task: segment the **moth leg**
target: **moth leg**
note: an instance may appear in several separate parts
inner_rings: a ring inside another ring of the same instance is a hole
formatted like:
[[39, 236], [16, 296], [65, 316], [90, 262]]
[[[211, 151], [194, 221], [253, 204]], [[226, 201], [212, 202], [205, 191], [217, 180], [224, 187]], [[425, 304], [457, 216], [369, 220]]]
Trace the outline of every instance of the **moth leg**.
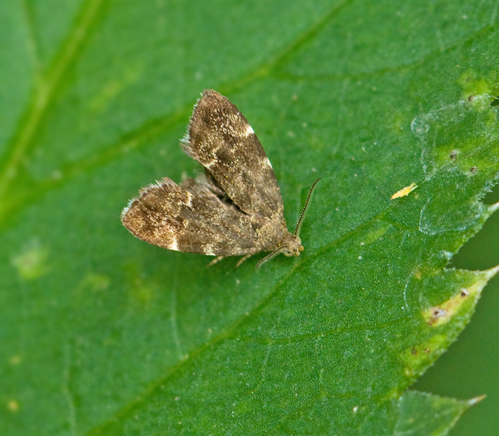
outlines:
[[214, 265], [224, 258], [225, 257], [227, 256], [217, 256], [217, 257], [207, 264], [207, 268], [208, 268]]
[[248, 254], [243, 257], [237, 262], [236, 267], [237, 268], [245, 261], [254, 254]]

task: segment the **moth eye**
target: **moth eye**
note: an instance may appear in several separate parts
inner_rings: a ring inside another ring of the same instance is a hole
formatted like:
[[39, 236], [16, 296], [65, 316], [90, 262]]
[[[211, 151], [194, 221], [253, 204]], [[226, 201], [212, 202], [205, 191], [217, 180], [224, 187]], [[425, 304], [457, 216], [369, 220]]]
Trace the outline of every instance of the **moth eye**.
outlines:
[[299, 247], [299, 252], [300, 252], [304, 251], [304, 247], [302, 246]]

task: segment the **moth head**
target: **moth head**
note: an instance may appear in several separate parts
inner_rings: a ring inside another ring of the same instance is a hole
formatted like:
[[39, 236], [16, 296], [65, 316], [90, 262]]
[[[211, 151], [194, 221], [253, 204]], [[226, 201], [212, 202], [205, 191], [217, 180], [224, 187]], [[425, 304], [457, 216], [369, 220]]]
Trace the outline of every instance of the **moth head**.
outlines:
[[304, 248], [301, 244], [301, 240], [299, 237], [287, 232], [283, 239], [276, 249], [269, 254], [258, 262], [256, 267], [260, 268], [263, 263], [265, 263], [274, 257], [281, 253], [288, 257], [295, 256], [299, 256], [300, 252], [304, 250]]
[[310, 189], [304, 206], [295, 229], [294, 234], [287, 232], [286, 233], [283, 239], [276, 249], [257, 263], [257, 268], [260, 268], [262, 264], [268, 261], [277, 255], [281, 253], [288, 257], [295, 256], [299, 256], [304, 249], [304, 248], [301, 244], [301, 240], [299, 236], [299, 233], [302, 221], [315, 185], [319, 182], [320, 178], [315, 181], [315, 182]]
[[294, 256], [299, 256], [300, 252], [304, 250], [304, 248], [301, 244], [301, 239], [297, 236], [290, 233], [287, 233], [281, 244], [281, 247], [278, 252], [282, 252], [285, 256], [289, 257]]

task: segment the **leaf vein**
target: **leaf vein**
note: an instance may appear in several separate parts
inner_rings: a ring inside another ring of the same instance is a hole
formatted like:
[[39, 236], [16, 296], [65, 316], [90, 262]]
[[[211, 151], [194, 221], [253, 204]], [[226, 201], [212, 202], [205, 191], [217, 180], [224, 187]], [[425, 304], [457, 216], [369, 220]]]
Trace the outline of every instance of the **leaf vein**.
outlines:
[[19, 167], [23, 161], [27, 151], [32, 144], [36, 133], [44, 116], [48, 111], [63, 81], [65, 74], [80, 53], [91, 35], [90, 28], [95, 24], [103, 5], [106, 0], [87, 0], [83, 5], [73, 27], [66, 40], [54, 58], [52, 64], [38, 81], [38, 86], [34, 86], [30, 100], [25, 112], [19, 120], [18, 126], [8, 146], [0, 174], [0, 199], [6, 193], [13, 182]]

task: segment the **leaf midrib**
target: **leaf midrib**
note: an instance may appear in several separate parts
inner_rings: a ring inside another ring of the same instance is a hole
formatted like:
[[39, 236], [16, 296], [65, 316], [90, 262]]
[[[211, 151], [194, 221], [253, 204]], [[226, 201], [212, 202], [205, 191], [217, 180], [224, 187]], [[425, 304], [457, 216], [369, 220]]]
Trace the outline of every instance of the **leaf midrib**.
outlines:
[[[68, 35], [45, 74], [41, 75], [38, 70], [35, 79], [34, 90], [24, 114], [20, 118], [17, 128], [7, 148], [5, 156], [5, 163], [0, 173], [0, 198], [3, 198], [14, 178], [18, 167], [31, 143], [33, 138], [39, 127], [41, 121], [53, 102], [55, 96], [63, 81], [66, 72], [75, 60], [92, 34], [90, 30], [94, 25], [106, 0], [87, 0], [82, 6], [78, 15]], [[30, 42], [28, 46], [33, 47], [33, 52], [38, 53], [37, 46]], [[28, 27], [32, 27], [32, 19], [27, 18]], [[28, 34], [31, 35], [35, 32], [30, 28]], [[26, 15], [28, 13], [24, 4]]]

